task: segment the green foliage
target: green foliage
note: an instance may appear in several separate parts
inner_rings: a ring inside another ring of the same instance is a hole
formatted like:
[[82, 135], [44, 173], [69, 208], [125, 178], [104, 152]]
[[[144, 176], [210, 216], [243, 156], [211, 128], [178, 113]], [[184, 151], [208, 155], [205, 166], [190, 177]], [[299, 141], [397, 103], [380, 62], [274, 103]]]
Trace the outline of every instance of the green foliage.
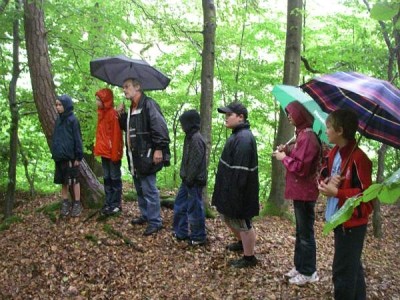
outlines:
[[3, 220], [0, 224], [0, 232], [3, 231], [8, 230], [12, 224], [16, 223], [20, 223], [24, 220], [19, 216], [17, 215], [13, 215]]
[[50, 220], [54, 223], [57, 221], [57, 217], [61, 208], [61, 203], [60, 201], [56, 201], [38, 208], [38, 209], [35, 211], [44, 213], [47, 217], [48, 216]]
[[[52, 0], [43, 2], [47, 39], [57, 94], [67, 93], [73, 97], [76, 114], [81, 124], [85, 153], [92, 153], [97, 117], [94, 94], [98, 89], [106, 87], [105, 83], [90, 76], [89, 63], [91, 59], [123, 53], [130, 57], [145, 59], [173, 79], [165, 91], [148, 92], [160, 105], [166, 118], [171, 135], [173, 156], [172, 165], [157, 174], [159, 188], [174, 189], [180, 184], [179, 173], [184, 135], [176, 119], [185, 110], [193, 108], [200, 110], [200, 81], [202, 60], [203, 28], [202, 1], [183, 0], [173, 4], [164, 0], [141, 1], [114, 1], [72, 0], [68, 1]], [[214, 106], [212, 114], [212, 144], [209, 171], [208, 189], [211, 193], [220, 154], [230, 131], [225, 129], [223, 117], [217, 113], [215, 108], [237, 99], [245, 103], [249, 107], [251, 128], [257, 140], [259, 155], [260, 197], [263, 201], [268, 197], [271, 180], [271, 152], [275, 140], [279, 109], [270, 92], [274, 84], [282, 83], [286, 27], [286, 7], [279, 0], [267, 2], [236, 0], [220, 0], [217, 6], [215, 53]], [[387, 50], [377, 22], [372, 22], [366, 14], [366, 8], [351, 1], [343, 13], [332, 14], [328, 17], [306, 10], [303, 55], [314, 69], [324, 73], [340, 70], [354, 70], [383, 79], [387, 73]], [[59, 189], [53, 182], [54, 165], [40, 124], [30, 88], [27, 60], [21, 43], [21, 77], [18, 81], [17, 93], [20, 116], [19, 136], [23, 150], [29, 162], [28, 171], [35, 181], [35, 189], [46, 192], [53, 192]], [[7, 95], [12, 63], [12, 23], [15, 17], [21, 18], [15, 11], [14, 5], [8, 5], [0, 21], [0, 105], [4, 108], [8, 107]], [[6, 174], [8, 167], [8, 155], [10, 114], [8, 109], [3, 109], [0, 113], [0, 173]], [[399, 151], [388, 149], [385, 176], [399, 167]], [[17, 188], [25, 190], [29, 188], [19, 153], [17, 171]], [[126, 101], [120, 88], [113, 87], [115, 105]], [[364, 144], [375, 154], [380, 145], [365, 139]], [[124, 157], [122, 171], [124, 180], [132, 182]], [[302, 77], [306, 80], [315, 75], [302, 68]], [[124, 195], [125, 202], [137, 197], [132, 193]], [[395, 9], [398, 2], [390, 1], [386, 8]], [[6, 185], [7, 176], [1, 176], [0, 185]]]
[[137, 195], [136, 191], [133, 189], [123, 193], [123, 197], [124, 201], [128, 202], [132, 202], [137, 201]]
[[390, 2], [379, 2], [374, 5], [371, 10], [371, 18], [376, 19], [374, 20], [384, 21], [391, 20], [395, 15], [399, 13], [400, 5], [399, 1], [392, 1]]
[[284, 207], [277, 207], [271, 202], [265, 202], [261, 211], [260, 216], [276, 216], [286, 218], [290, 220], [294, 221], [294, 216], [288, 212], [287, 208], [287, 204], [285, 203]]
[[395, 173], [381, 184], [372, 184], [369, 188], [364, 191], [362, 196], [347, 199], [343, 206], [333, 215], [329, 222], [326, 223], [323, 230], [323, 234], [327, 234], [339, 225], [345, 222], [350, 219], [355, 208], [360, 205], [361, 202], [368, 202], [376, 199], [385, 204], [393, 204], [397, 202], [400, 198], [400, 168]]
[[95, 244], [99, 243], [98, 242], [98, 237], [96, 235], [88, 234], [86, 236], [85, 234], [85, 239], [90, 241], [94, 243]]

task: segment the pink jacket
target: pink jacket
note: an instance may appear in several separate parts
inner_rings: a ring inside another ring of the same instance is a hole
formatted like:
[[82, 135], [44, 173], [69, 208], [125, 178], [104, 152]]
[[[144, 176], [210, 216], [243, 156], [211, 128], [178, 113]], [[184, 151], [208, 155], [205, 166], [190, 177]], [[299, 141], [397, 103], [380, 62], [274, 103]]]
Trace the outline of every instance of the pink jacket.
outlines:
[[291, 116], [296, 126], [296, 139], [294, 144], [289, 145], [285, 151], [287, 155], [282, 161], [286, 169], [286, 176], [285, 197], [286, 199], [306, 201], [315, 201], [319, 194], [317, 186], [318, 170], [321, 159], [321, 145], [316, 135], [312, 130], [312, 126], [314, 119], [312, 115], [308, 112], [300, 102], [294, 101], [287, 105], [286, 110]]

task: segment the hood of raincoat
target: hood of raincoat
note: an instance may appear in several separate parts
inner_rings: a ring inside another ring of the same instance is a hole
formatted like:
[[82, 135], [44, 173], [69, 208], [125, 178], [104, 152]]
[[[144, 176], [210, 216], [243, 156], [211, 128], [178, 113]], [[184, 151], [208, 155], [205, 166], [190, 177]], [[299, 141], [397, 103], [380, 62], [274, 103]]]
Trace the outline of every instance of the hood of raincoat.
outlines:
[[295, 124], [294, 124], [296, 128], [296, 132], [297, 132], [303, 129], [312, 127], [313, 126], [314, 118], [308, 111], [300, 102], [296, 100], [288, 104], [285, 108], [286, 112], [290, 114]]
[[194, 131], [198, 131], [200, 128], [200, 117], [199, 113], [195, 110], [188, 110], [181, 115], [179, 120], [180, 120], [182, 127], [183, 131], [187, 134]]
[[62, 104], [64, 108], [64, 112], [60, 115], [65, 115], [65, 116], [70, 114], [73, 110], [73, 102], [70, 96], [69, 96], [65, 94], [63, 95], [57, 97], [57, 98]]
[[104, 106], [104, 109], [108, 109], [113, 108], [114, 104], [113, 97], [113, 93], [110, 89], [106, 88], [97, 91], [95, 95], [99, 97], [102, 102]]

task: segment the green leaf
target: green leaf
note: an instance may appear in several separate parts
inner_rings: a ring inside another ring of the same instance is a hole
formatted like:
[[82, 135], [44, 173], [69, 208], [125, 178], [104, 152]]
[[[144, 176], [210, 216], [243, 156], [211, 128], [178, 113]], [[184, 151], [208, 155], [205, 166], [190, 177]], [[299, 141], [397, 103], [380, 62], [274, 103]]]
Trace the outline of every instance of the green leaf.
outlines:
[[323, 229], [323, 233], [326, 235], [335, 228], [339, 225], [345, 222], [350, 219], [351, 216], [355, 207], [359, 205], [361, 196], [358, 198], [351, 198], [347, 200], [344, 204], [332, 217], [329, 222], [326, 223]]
[[397, 183], [390, 186], [384, 186], [378, 196], [378, 199], [383, 203], [389, 204], [393, 204], [398, 201], [398, 200], [400, 197], [400, 183]]
[[400, 169], [398, 169], [386, 180], [381, 184], [372, 184], [369, 188], [364, 191], [362, 196], [348, 199], [345, 203], [332, 217], [329, 222], [326, 223], [322, 232], [326, 235], [336, 227], [350, 219], [354, 209], [356, 207], [362, 202], [368, 202], [373, 200], [376, 198], [383, 203], [388, 204], [393, 204], [397, 202], [400, 197]]
[[386, 21], [390, 20], [398, 13], [399, 9], [399, 5], [397, 4], [379, 3], [377, 3], [372, 7], [371, 12], [371, 17], [376, 20], [382, 21]]
[[380, 192], [382, 188], [382, 184], [372, 184], [369, 188], [364, 191], [362, 198], [363, 198], [363, 202], [367, 202], [372, 200], [376, 198]]

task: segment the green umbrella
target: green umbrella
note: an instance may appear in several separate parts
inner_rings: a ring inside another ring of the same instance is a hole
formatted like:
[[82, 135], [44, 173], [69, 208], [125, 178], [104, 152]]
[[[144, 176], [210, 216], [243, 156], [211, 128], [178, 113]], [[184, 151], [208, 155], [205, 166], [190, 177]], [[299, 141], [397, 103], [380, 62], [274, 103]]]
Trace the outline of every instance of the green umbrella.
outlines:
[[321, 110], [319, 106], [309, 95], [305, 93], [298, 87], [286, 85], [275, 85], [272, 91], [272, 93], [280, 104], [283, 109], [291, 102], [295, 100], [299, 101], [314, 117], [313, 129], [323, 142], [330, 144], [326, 135], [326, 128], [325, 121], [328, 115], [328, 114]]

